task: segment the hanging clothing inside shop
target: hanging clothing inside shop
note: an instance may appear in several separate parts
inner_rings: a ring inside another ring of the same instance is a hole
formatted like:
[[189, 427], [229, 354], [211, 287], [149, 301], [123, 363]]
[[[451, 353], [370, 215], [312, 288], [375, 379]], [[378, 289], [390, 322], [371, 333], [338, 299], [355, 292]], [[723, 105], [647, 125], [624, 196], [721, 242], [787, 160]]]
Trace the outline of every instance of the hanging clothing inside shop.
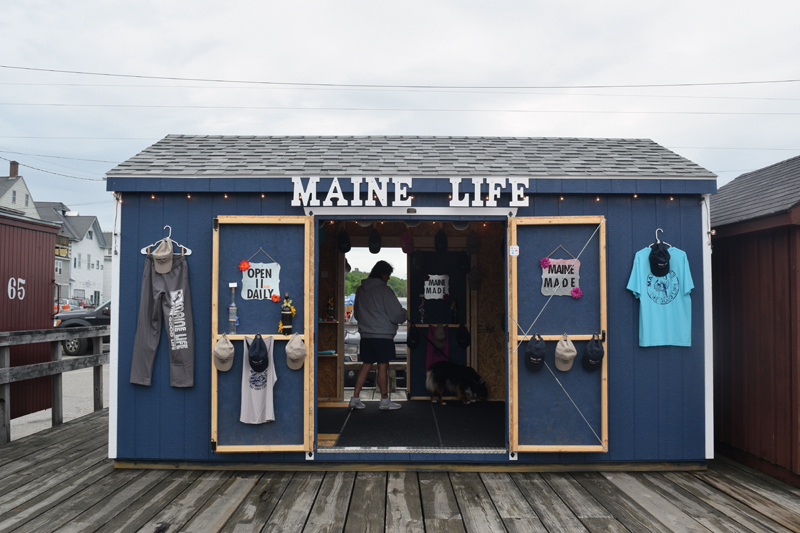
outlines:
[[449, 330], [448, 325], [439, 324], [439, 326], [429, 325], [428, 332], [428, 340], [425, 371], [427, 372], [433, 364], [439, 361], [449, 361]]
[[[277, 381], [277, 377], [273, 359], [274, 338], [270, 335], [262, 339], [258, 334], [256, 337], [244, 337], [244, 354], [241, 393], [241, 399], [240, 422], [248, 424], [260, 424], [275, 420], [273, 397], [274, 386]], [[261, 366], [251, 363], [251, 356], [254, 349], [264, 350], [260, 357], [265, 359]], [[257, 349], [254, 343], [260, 343]]]
[[161, 245], [153, 253], [147, 255], [143, 273], [139, 314], [132, 355], [130, 383], [148, 386], [151, 384], [153, 366], [161, 335], [163, 316], [167, 319], [168, 344], [170, 363], [170, 385], [174, 387], [194, 387], [194, 368], [195, 344], [190, 289], [188, 277], [188, 266], [185, 255], [172, 257], [172, 241]]

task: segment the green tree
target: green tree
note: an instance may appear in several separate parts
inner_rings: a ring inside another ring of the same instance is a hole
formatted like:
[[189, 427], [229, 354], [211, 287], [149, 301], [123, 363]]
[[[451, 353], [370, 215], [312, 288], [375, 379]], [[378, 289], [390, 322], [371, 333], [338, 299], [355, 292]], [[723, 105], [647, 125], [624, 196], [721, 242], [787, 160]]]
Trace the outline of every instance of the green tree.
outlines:
[[406, 280], [391, 276], [388, 282], [388, 286], [393, 290], [395, 294], [398, 298], [402, 297], [406, 297]]
[[357, 269], [345, 274], [345, 290], [344, 292], [345, 296], [355, 293], [357, 289], [360, 285], [362, 280], [368, 277], [369, 272], [362, 272]]
[[[362, 280], [368, 277], [369, 273], [360, 271], [356, 269], [350, 272], [345, 274], [345, 288], [344, 295], [354, 294], [360, 285]], [[406, 280], [391, 276], [388, 282], [388, 285], [393, 291], [398, 298], [402, 297], [406, 297]]]

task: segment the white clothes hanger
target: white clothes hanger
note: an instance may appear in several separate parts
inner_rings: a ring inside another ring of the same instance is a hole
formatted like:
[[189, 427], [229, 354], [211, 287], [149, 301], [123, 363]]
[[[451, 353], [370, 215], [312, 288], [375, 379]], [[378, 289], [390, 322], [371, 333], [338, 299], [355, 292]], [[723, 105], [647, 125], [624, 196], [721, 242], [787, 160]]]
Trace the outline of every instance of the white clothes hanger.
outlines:
[[[182, 252], [174, 252], [174, 255], [192, 255], [192, 250], [188, 248], [173, 240], [174, 245], [180, 248]], [[151, 247], [154, 249], [165, 239], [163, 238], [152, 244], [141, 249], [139, 253], [146, 255], [150, 253], [149, 251]], [[166, 239], [171, 239], [171, 233], [172, 229], [170, 225], [165, 225], [163, 229], [169, 229], [169, 233]]]
[[663, 234], [664, 230], [660, 228], [656, 228], [655, 233], [656, 241], [650, 245], [648, 246], [650, 247], [654, 246], [654, 245], [662, 243], [662, 242], [668, 246], [672, 247], [673, 246], [665, 241], [661, 241], [659, 238], [658, 233], [660, 230]]

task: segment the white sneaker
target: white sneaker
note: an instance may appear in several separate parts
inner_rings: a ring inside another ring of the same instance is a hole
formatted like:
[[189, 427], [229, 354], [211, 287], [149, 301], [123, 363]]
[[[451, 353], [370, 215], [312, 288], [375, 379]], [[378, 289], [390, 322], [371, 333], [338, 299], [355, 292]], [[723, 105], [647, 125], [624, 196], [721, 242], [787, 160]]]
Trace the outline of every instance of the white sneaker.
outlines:
[[392, 402], [387, 398], [380, 400], [379, 409], [382, 410], [396, 410], [402, 407], [399, 403]]
[[350, 400], [349, 404], [349, 408], [352, 409], [365, 409], [365, 404], [359, 399], [361, 398], [353, 397]]

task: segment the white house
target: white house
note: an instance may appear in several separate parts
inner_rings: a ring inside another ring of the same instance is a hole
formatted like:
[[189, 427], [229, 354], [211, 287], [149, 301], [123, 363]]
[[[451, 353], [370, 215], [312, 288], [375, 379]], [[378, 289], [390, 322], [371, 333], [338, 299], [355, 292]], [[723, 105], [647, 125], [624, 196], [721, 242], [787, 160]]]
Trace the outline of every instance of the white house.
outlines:
[[8, 211], [31, 218], [40, 219], [39, 214], [35, 205], [31, 194], [22, 176], [18, 176], [18, 162], [12, 161], [10, 165], [9, 177], [4, 177], [0, 178], [0, 206]]
[[71, 211], [65, 204], [58, 202], [36, 202], [39, 214], [42, 219], [62, 222], [61, 234], [69, 238], [71, 251], [71, 262], [67, 261], [69, 268], [69, 296], [84, 299], [88, 302], [98, 304], [110, 298], [110, 293], [104, 293], [105, 256], [107, 247], [99, 222], [95, 216], [83, 216]]
[[104, 276], [102, 298], [101, 302], [111, 298], [112, 290], [112, 262], [113, 258], [112, 253], [112, 242], [113, 237], [111, 232], [103, 232], [103, 236], [106, 244], [104, 259], [104, 265], [103, 272]]

